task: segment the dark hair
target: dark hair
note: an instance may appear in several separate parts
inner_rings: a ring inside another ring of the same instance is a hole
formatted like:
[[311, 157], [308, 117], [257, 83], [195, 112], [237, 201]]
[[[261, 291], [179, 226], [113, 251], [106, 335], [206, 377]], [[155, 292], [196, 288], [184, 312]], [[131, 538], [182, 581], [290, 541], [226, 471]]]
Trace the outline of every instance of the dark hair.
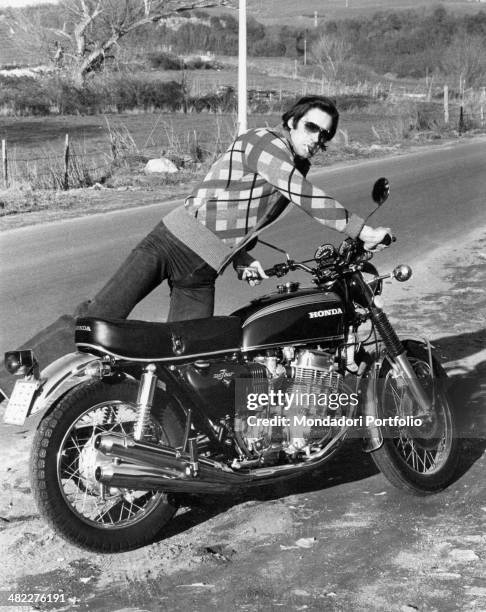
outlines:
[[334, 103], [331, 99], [324, 96], [316, 95], [311, 95], [300, 98], [288, 111], [286, 111], [282, 116], [283, 127], [287, 129], [289, 120], [292, 119], [295, 126], [305, 114], [310, 110], [314, 108], [318, 108], [330, 115], [332, 122], [329, 132], [330, 136], [329, 140], [333, 138], [337, 130], [339, 118], [339, 113]]

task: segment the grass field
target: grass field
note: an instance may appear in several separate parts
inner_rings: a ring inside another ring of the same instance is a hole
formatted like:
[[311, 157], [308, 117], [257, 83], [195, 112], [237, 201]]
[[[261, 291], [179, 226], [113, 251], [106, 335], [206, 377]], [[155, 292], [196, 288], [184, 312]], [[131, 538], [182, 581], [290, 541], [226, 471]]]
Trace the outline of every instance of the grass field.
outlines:
[[[140, 111], [117, 114], [81, 116], [72, 115], [41, 117], [16, 117], [0, 116], [0, 138], [7, 140], [10, 158], [21, 163], [40, 158], [62, 156], [65, 136], [69, 132], [71, 142], [77, 151], [97, 158], [110, 154], [109, 128], [122, 128], [132, 136], [139, 151], [156, 154], [168, 149], [186, 148], [196, 132], [198, 142], [202, 147], [211, 148], [217, 140], [227, 144], [236, 131], [236, 116], [222, 114], [144, 113]], [[317, 93], [333, 96], [339, 93], [359, 93], [360, 86], [348, 87], [338, 91], [335, 84], [332, 89], [319, 79], [318, 67], [298, 65], [290, 58], [250, 58], [247, 81], [249, 90], [274, 90], [278, 99], [279, 95], [304, 95], [308, 93]], [[221, 62], [228, 67], [223, 70], [186, 71], [186, 77], [190, 95], [202, 95], [214, 91], [221, 86], [237, 86], [237, 58], [220, 57]], [[372, 126], [383, 119], [381, 109], [374, 117], [373, 112], [343, 115], [341, 126], [352, 140], [368, 143], [372, 138]], [[425, 91], [423, 83], [416, 81], [401, 81], [396, 83], [378, 78], [374, 83], [363, 83], [363, 90], [375, 88], [380, 82], [387, 92], [392, 85], [395, 90]], [[249, 126], [273, 125], [279, 122], [279, 114], [249, 115]], [[180, 71], [155, 71], [146, 73], [146, 77], [164, 81], [181, 79]]]
[[[122, 114], [102, 116], [57, 116], [37, 118], [8, 117], [0, 119], [0, 135], [7, 140], [9, 156], [12, 161], [16, 160], [20, 163], [39, 160], [48, 156], [63, 156], [65, 134], [69, 133], [71, 143], [77, 152], [96, 157], [111, 154], [108, 124], [113, 129], [125, 128], [131, 134], [139, 151], [156, 155], [161, 154], [163, 150], [183, 148], [192, 141], [196, 132], [198, 142], [202, 147], [210, 149], [218, 139], [224, 144], [228, 143], [236, 131], [236, 115], [224, 114], [142, 113], [138, 114]], [[369, 145], [374, 139], [372, 128], [383, 123], [383, 118], [372, 112], [343, 113], [340, 126], [347, 133], [350, 140]], [[280, 124], [279, 114], [267, 114], [249, 116], [249, 127]]]
[[[45, 117], [18, 117], [0, 116], [0, 138], [6, 140], [10, 184], [23, 183], [35, 188], [59, 186], [59, 179], [63, 174], [65, 136], [69, 134], [72, 161], [81, 160], [71, 185], [76, 186], [91, 185], [113, 175], [113, 151], [111, 138], [115, 133], [119, 158], [130, 159], [128, 171], [117, 168], [116, 186], [131, 180], [131, 174], [140, 172], [146, 159], [166, 155], [186, 159], [197, 146], [207, 160], [227, 146], [236, 132], [236, 115], [232, 114], [140, 112], [99, 115], [56, 115]], [[335, 158], [344, 155], [364, 154], [364, 149], [374, 145], [395, 145], [413, 137], [415, 121], [413, 103], [399, 103], [379, 102], [365, 108], [341, 112], [340, 131], [329, 149], [328, 157]], [[248, 89], [276, 91], [274, 100], [279, 102], [279, 95], [304, 95], [308, 93], [323, 93], [330, 96], [345, 94], [339, 100], [349, 99], [349, 94], [369, 94], [381, 84], [383, 91], [425, 92], [424, 83], [417, 81], [404, 81], [378, 80], [336, 90], [336, 86], [330, 91], [327, 84], [312, 78], [313, 67], [299, 65], [294, 77], [295, 63], [287, 58], [251, 58], [248, 74]], [[223, 85], [237, 87], [237, 70], [228, 64], [227, 70], [188, 71], [187, 78], [191, 95], [203, 95]], [[248, 127], [280, 124], [280, 113], [249, 114]], [[161, 80], [176, 80], [181, 77], [178, 71], [155, 71], [147, 74], [149, 78]], [[451, 122], [456, 122], [455, 111], [451, 108]], [[198, 169], [192, 165], [191, 173]], [[428, 129], [421, 124], [420, 130]], [[221, 58], [223, 63], [230, 58]]]
[[[167, 155], [178, 160], [189, 157], [196, 141], [208, 163], [218, 151], [223, 151], [236, 133], [236, 116], [232, 114], [218, 114], [146, 113], [99, 116], [64, 116], [41, 118], [0, 118], [0, 135], [7, 140], [10, 185], [28, 185], [32, 188], [52, 187], [63, 175], [64, 140], [67, 133], [70, 137], [73, 172], [70, 186], [90, 185], [107, 179], [110, 186], [144, 185], [143, 168], [147, 159]], [[339, 131], [320, 163], [331, 163], [337, 160], [383, 153], [383, 147], [403, 146], [407, 142], [413, 142], [421, 133], [409, 130], [413, 115], [403, 106], [385, 108], [381, 103], [366, 108], [342, 113]], [[280, 125], [280, 114], [251, 115], [248, 121], [249, 127]], [[109, 131], [121, 133], [128, 145], [126, 149], [118, 148], [120, 163], [114, 165]], [[193, 179], [205, 169], [197, 164], [186, 167], [187, 176], [161, 177], [162, 183]], [[431, 133], [431, 137], [440, 137], [438, 133]], [[450, 120], [457, 121], [452, 114]], [[79, 160], [78, 169], [74, 164]]]

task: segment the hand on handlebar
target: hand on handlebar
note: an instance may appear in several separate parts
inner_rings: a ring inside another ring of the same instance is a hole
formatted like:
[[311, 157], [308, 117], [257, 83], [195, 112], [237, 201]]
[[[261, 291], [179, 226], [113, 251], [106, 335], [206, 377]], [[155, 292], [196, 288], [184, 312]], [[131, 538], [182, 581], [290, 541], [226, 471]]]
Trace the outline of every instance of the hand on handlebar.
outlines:
[[241, 280], [246, 280], [250, 286], [254, 286], [260, 284], [261, 279], [267, 279], [268, 277], [259, 261], [255, 260], [249, 266], [243, 267], [238, 266], [237, 270], [238, 274], [238, 278]]
[[364, 225], [359, 235], [359, 239], [363, 241], [365, 250], [370, 251], [380, 251], [390, 245], [395, 239], [392, 235], [390, 228], [382, 227], [373, 228], [369, 226]]

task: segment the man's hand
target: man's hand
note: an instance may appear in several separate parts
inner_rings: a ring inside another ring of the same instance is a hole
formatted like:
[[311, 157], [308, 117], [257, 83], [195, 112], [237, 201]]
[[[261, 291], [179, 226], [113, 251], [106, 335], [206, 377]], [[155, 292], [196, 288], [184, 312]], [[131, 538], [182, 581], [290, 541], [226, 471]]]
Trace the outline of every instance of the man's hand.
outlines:
[[259, 261], [255, 260], [250, 265], [243, 268], [238, 268], [238, 277], [242, 280], [246, 280], [250, 286], [254, 286], [260, 284], [261, 279], [267, 279], [268, 277], [265, 273], [263, 268]]
[[373, 228], [369, 226], [365, 225], [360, 232], [359, 237], [364, 243], [364, 249], [368, 251], [380, 251], [387, 247], [380, 243], [388, 233], [391, 237], [391, 229], [386, 227], [381, 227]]

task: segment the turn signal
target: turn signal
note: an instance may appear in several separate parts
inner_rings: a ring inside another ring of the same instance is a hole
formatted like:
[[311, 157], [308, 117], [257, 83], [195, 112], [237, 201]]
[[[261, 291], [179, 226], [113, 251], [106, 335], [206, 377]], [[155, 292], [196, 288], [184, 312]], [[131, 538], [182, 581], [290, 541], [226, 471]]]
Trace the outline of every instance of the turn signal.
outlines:
[[412, 271], [411, 267], [407, 265], [401, 264], [394, 269], [392, 274], [396, 280], [400, 282], [404, 282], [408, 280], [412, 275]]
[[23, 350], [21, 351], [14, 351], [6, 352], [4, 358], [5, 368], [10, 374], [19, 375], [24, 375], [24, 376], [32, 374], [37, 363], [32, 350]]

